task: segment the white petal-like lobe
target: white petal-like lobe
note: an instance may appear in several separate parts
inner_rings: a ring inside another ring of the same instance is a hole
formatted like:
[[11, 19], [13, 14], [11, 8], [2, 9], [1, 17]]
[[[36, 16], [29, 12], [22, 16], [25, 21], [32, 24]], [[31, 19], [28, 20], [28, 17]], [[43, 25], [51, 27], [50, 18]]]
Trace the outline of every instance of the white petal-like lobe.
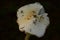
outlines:
[[[29, 33], [38, 37], [42, 37], [44, 34], [48, 25], [49, 25], [49, 17], [47, 16], [48, 14], [44, 12], [44, 9], [42, 9], [43, 7], [40, 3], [36, 2], [37, 3], [34, 3], [23, 6], [22, 7], [18, 9], [17, 14], [17, 22], [19, 26], [19, 30], [23, 32], [25, 31], [25, 32]], [[40, 10], [41, 9], [43, 10]], [[43, 12], [40, 12], [41, 11]], [[40, 14], [39, 15], [39, 13], [40, 13]]]

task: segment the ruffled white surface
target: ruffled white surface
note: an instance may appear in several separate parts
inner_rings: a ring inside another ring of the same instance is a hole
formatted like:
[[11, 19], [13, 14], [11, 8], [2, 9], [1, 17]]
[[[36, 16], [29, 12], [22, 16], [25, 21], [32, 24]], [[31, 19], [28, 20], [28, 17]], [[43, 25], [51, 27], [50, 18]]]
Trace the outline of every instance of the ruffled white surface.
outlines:
[[[43, 9], [42, 12], [39, 16], [38, 13], [40, 12], [40, 8], [41, 9], [44, 7], [39, 3], [32, 3], [34, 4], [29, 4], [22, 7], [18, 9], [17, 14], [17, 19], [18, 17], [17, 22], [19, 26], [19, 30], [23, 32], [25, 31], [25, 32], [29, 33], [38, 37], [42, 37], [44, 34], [46, 29], [49, 24], [49, 17], [47, 16], [48, 14], [44, 12], [44, 11]], [[33, 15], [37, 15], [37, 18], [34, 18]], [[36, 23], [34, 24], [33, 22], [37, 19]], [[20, 12], [23, 11], [23, 13]], [[31, 12], [34, 11], [36, 12]], [[22, 17], [22, 15], [23, 15], [23, 16]], [[28, 20], [28, 18], [29, 18], [29, 19]]]

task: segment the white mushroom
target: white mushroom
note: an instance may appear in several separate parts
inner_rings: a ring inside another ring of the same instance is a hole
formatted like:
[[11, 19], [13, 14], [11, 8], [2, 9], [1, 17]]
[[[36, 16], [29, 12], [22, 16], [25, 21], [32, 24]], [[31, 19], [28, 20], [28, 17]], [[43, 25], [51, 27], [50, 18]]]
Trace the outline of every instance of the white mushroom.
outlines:
[[38, 37], [42, 37], [44, 34], [46, 29], [49, 24], [49, 17], [47, 15], [49, 14], [45, 13], [43, 6], [39, 3], [37, 2], [35, 3], [29, 4], [22, 7], [18, 9], [17, 14], [17, 22], [19, 26], [19, 30], [23, 32], [25, 31], [25, 32], [30, 34], [33, 35], [37, 36]]

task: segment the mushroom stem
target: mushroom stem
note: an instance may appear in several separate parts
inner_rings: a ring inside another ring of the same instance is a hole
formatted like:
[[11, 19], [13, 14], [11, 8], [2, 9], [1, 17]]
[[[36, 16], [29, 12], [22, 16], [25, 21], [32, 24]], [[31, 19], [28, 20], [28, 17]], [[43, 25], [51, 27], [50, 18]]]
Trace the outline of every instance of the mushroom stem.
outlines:
[[25, 40], [29, 40], [31, 34], [27, 33], [26, 32]]

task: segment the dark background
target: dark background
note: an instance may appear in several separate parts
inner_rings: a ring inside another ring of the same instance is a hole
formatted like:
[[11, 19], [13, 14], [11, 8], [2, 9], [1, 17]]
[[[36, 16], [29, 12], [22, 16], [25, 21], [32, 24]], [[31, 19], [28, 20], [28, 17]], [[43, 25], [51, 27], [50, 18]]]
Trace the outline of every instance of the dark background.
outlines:
[[49, 15], [48, 15], [50, 19], [50, 25], [47, 27], [46, 32], [44, 36], [40, 38], [36, 38], [38, 37], [32, 35], [30, 38], [30, 40], [60, 40], [60, 1], [58, 0], [0, 0], [0, 40], [24, 40], [25, 36], [25, 33], [20, 32], [18, 26], [18, 24], [16, 22], [17, 18], [16, 13], [17, 13], [17, 9], [24, 5], [36, 2], [39, 2], [44, 6], [45, 10]]

